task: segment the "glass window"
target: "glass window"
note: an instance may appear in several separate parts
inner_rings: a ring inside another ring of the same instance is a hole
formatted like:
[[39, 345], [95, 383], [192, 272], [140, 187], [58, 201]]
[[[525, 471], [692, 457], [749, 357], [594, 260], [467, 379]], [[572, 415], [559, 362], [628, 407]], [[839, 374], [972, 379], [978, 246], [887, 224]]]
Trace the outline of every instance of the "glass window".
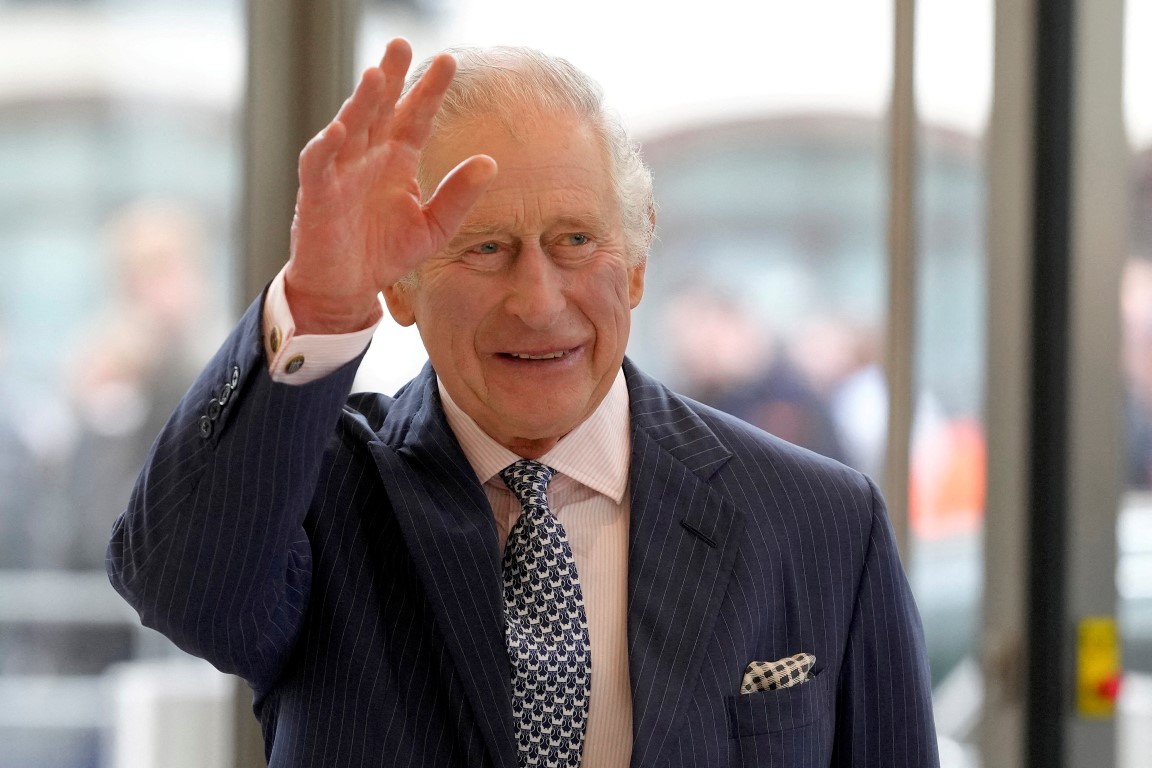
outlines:
[[917, 229], [919, 243], [916, 378], [917, 389], [909, 469], [910, 574], [922, 614], [936, 686], [935, 700], [942, 764], [960, 767], [977, 765], [977, 732], [981, 704], [979, 656], [983, 573], [983, 525], [986, 471], [983, 392], [985, 376], [985, 188], [983, 138], [991, 103], [994, 4], [991, 0], [962, 4], [930, 0], [917, 2], [916, 55], [916, 99], [920, 119]]
[[0, 212], [0, 562], [0, 742], [5, 766], [67, 767], [112, 764], [115, 735], [124, 725], [124, 687], [116, 663], [177, 654], [170, 644], [145, 629], [108, 584], [102, 565], [109, 529], [122, 509], [151, 440], [230, 321], [239, 164], [235, 130], [243, 57], [239, 2], [94, 2], [27, 2], [0, 4]]
[[1124, 472], [1125, 491], [1117, 529], [1118, 556], [1117, 571], [1118, 612], [1122, 635], [1125, 676], [1118, 707], [1118, 765], [1135, 766], [1144, 763], [1152, 748], [1152, 648], [1152, 52], [1144, 40], [1152, 22], [1151, 0], [1127, 0], [1125, 11], [1125, 56], [1124, 79], [1125, 116], [1131, 151], [1129, 252], [1123, 269], [1120, 293], [1122, 360], [1125, 388], [1124, 412], [1127, 440], [1127, 462]]

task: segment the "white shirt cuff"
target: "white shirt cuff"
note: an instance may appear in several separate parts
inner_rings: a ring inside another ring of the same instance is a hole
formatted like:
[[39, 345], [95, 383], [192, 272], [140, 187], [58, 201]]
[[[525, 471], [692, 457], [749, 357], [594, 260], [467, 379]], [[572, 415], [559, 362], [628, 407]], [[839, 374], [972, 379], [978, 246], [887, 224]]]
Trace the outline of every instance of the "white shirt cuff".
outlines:
[[276, 382], [297, 385], [306, 384], [329, 375], [361, 354], [368, 346], [383, 314], [382, 308], [375, 322], [366, 328], [352, 333], [296, 335], [295, 323], [285, 293], [283, 268], [271, 283], [266, 295], [263, 310], [263, 339], [270, 377]]

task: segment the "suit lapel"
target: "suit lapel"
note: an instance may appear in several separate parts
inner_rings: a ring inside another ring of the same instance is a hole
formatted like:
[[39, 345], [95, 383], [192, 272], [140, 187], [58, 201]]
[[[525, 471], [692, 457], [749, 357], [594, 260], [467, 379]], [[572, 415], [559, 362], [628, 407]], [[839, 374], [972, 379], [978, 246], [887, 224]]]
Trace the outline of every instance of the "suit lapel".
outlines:
[[629, 651], [633, 698], [634, 739], [632, 768], [657, 765], [666, 739], [683, 717], [733, 568], [744, 520], [729, 500], [712, 489], [707, 481], [731, 454], [688, 406], [661, 385], [641, 374], [626, 360], [632, 414], [631, 505], [629, 572]]
[[[662, 747], [684, 714], [733, 566], [744, 521], [731, 502], [710, 487], [708, 480], [731, 454], [687, 404], [625, 362], [632, 414], [631, 507], [629, 562], [629, 652], [633, 697], [633, 767], [658, 765]], [[433, 372], [428, 367], [395, 401], [371, 448], [408, 547], [493, 762], [499, 766], [516, 766], [517, 760], [505, 642], [498, 542], [490, 505], [443, 416]]]
[[446, 423], [437, 393], [435, 376], [428, 367], [398, 398], [378, 434], [381, 440], [370, 446], [382, 476], [386, 478], [385, 487], [417, 571], [494, 764], [515, 767], [517, 760], [504, 629], [500, 555], [492, 511], [471, 467]]

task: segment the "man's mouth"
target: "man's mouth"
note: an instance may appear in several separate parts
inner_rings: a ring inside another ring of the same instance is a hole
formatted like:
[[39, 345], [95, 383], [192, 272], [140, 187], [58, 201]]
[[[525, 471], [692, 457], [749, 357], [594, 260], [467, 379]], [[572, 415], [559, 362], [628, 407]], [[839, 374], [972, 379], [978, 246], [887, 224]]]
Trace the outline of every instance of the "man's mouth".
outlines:
[[529, 360], [548, 360], [562, 358], [570, 352], [568, 350], [545, 353], [538, 355], [518, 353], [504, 353], [508, 356], [516, 359]]

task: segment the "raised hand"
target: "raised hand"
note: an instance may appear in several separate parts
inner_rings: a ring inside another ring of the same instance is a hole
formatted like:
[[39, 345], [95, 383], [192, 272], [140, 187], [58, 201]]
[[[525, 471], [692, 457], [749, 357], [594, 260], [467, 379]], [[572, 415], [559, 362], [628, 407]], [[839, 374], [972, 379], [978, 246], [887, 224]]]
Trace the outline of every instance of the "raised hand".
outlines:
[[401, 99], [401, 93], [413, 52], [405, 40], [391, 40], [380, 65], [365, 71], [357, 87], [330, 124], [308, 143], [299, 157], [299, 188], [292, 227], [291, 256], [285, 275], [285, 287], [299, 333], [337, 333], [362, 329], [377, 318], [377, 295], [439, 250], [451, 237], [496, 173], [495, 161], [481, 154], [464, 160], [443, 179], [433, 195], [424, 203], [416, 177], [419, 161], [433, 121], [455, 71], [455, 61], [448, 55], [438, 56], [417, 84]]

